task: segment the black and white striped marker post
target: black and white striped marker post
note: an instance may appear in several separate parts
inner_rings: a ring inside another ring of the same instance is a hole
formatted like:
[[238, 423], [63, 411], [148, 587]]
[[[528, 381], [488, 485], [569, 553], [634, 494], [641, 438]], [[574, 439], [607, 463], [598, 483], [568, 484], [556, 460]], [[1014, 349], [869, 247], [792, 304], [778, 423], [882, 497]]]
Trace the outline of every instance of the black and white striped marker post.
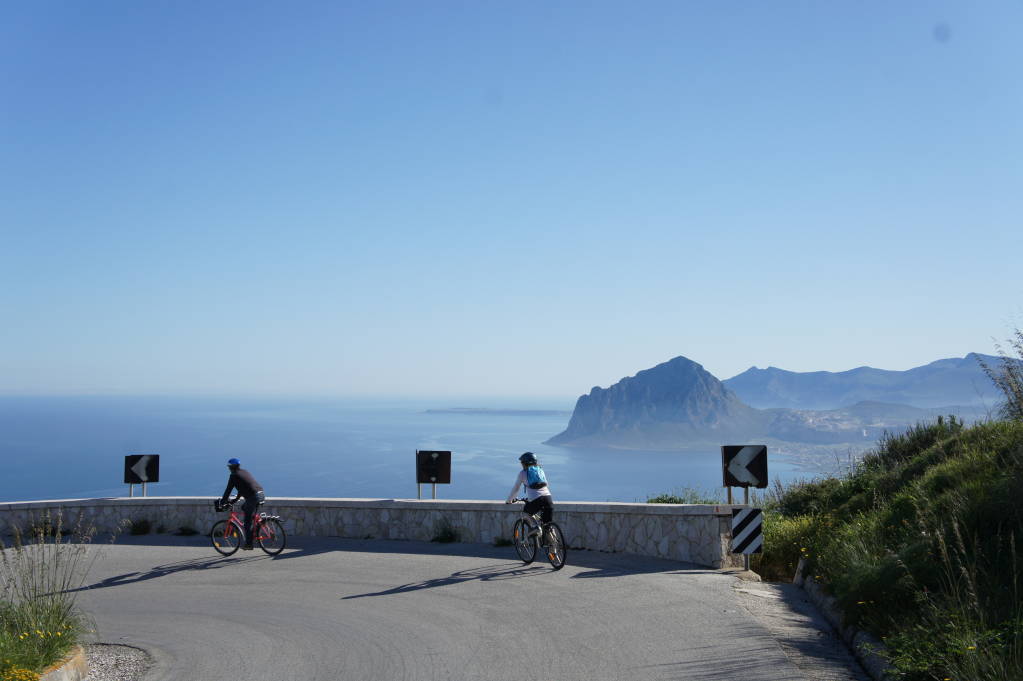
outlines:
[[761, 553], [763, 549], [763, 534], [762, 530], [763, 520], [762, 510], [757, 508], [732, 509], [732, 552], [747, 555], [755, 553]]

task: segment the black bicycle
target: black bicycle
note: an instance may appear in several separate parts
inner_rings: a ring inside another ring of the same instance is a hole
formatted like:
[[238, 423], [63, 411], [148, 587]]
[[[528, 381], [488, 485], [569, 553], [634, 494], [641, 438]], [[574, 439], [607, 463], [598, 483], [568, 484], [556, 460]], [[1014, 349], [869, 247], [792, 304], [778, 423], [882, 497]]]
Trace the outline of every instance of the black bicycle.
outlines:
[[[539, 513], [531, 515], [523, 512], [523, 517], [516, 520], [513, 531], [513, 543], [519, 557], [526, 565], [533, 562], [539, 549], [544, 549], [554, 570], [559, 570], [565, 565], [567, 556], [567, 549], [561, 529], [555, 522], [542, 523]], [[526, 502], [525, 498], [518, 498], [513, 502]]]

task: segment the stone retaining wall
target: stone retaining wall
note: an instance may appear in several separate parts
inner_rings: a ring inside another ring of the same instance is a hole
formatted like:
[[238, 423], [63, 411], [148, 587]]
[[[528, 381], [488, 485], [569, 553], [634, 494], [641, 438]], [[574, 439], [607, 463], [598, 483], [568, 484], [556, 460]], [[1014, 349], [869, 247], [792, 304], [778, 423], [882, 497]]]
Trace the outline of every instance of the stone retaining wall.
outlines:
[[[677, 560], [714, 568], [741, 566], [742, 560], [729, 552], [731, 506], [566, 502], [556, 502], [555, 519], [562, 528], [570, 548], [627, 553]], [[446, 528], [454, 529], [462, 542], [491, 543], [500, 538], [509, 538], [518, 508], [492, 501], [274, 498], [268, 500], [264, 511], [281, 516], [288, 534], [299, 536], [399, 539], [429, 541]], [[129, 523], [147, 520], [153, 532], [177, 533], [181, 527], [205, 533], [216, 520], [227, 516], [215, 512], [210, 497], [137, 497], [0, 503], [0, 535], [10, 535], [15, 527], [33, 526], [44, 513], [61, 509], [65, 527], [79, 520], [96, 527], [98, 538], [126, 531]]]

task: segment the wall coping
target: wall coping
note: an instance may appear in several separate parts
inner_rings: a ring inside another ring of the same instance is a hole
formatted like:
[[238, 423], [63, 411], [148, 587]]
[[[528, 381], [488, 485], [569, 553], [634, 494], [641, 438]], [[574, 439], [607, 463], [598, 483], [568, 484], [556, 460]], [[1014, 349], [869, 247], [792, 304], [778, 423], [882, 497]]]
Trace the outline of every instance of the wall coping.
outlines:
[[[349, 498], [310, 498], [272, 497], [267, 500], [267, 507], [318, 507], [322, 508], [341, 507], [352, 508], [407, 509], [418, 508], [434, 510], [465, 511], [504, 509], [506, 505], [503, 501], [485, 500], [440, 500]], [[556, 501], [556, 509], [561, 512], [606, 513], [628, 513], [648, 515], [693, 516], [731, 516], [732, 508], [742, 508], [742, 505], [662, 504], [615, 502]], [[108, 497], [4, 502], [0, 503], [0, 511], [12, 511], [46, 509], [56, 506], [72, 508], [77, 507], [101, 507], [120, 506], [141, 507], [161, 505], [166, 506], [208, 504], [212, 509], [213, 497], [148, 496], [144, 497]]]

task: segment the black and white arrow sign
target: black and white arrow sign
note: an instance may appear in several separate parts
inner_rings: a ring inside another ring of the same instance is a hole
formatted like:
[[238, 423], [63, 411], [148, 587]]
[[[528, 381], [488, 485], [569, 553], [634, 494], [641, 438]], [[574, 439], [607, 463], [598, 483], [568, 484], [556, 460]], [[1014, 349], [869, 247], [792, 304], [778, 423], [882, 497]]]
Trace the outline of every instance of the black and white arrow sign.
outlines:
[[159, 455], [127, 455], [125, 458], [124, 481], [125, 484], [154, 483], [159, 481]]
[[767, 447], [763, 445], [722, 445], [723, 487], [749, 487], [766, 488], [768, 484], [767, 465]]
[[150, 455], [142, 455], [138, 462], [131, 466], [131, 471], [143, 482], [148, 482], [148, 477], [146, 473], [146, 468], [150, 459]]

